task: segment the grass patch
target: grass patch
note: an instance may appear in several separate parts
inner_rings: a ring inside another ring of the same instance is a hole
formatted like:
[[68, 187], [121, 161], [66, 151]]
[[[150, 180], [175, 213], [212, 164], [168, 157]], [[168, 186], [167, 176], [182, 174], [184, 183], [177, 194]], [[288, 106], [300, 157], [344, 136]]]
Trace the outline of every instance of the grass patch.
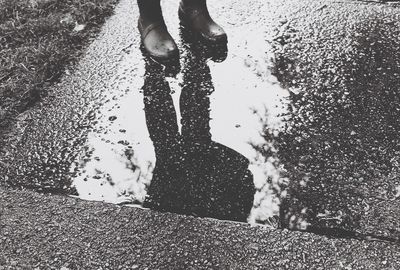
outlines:
[[58, 81], [67, 66], [74, 64], [107, 17], [111, 15], [114, 7], [118, 0], [0, 0], [0, 116], [0, 142], [4, 141], [4, 137], [11, 124], [15, 122], [18, 115], [28, 109], [46, 95], [47, 87]]

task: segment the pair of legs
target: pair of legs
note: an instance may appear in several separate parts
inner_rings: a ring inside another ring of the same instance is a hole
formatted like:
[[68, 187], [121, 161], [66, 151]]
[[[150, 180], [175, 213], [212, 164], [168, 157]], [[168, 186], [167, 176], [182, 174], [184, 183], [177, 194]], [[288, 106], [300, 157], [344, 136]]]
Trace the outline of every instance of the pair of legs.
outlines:
[[[138, 4], [140, 13], [140, 17], [138, 22], [138, 26], [141, 36], [142, 43], [145, 50], [154, 60], [163, 63], [179, 58], [179, 52], [175, 42], [168, 31], [163, 18], [160, 4], [160, 0], [138, 0]], [[216, 42], [227, 41], [227, 36], [223, 29], [210, 17], [205, 0], [181, 0], [179, 10], [179, 17], [182, 24], [198, 34], [207, 41]]]

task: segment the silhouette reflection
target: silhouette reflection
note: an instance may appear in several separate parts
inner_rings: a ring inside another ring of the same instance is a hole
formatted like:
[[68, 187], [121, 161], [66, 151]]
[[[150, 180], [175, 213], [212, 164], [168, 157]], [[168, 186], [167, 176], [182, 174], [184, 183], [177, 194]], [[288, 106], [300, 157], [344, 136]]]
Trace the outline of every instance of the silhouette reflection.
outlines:
[[146, 120], [150, 136], [153, 142], [156, 155], [156, 163], [148, 193], [144, 206], [154, 209], [214, 218], [241, 221], [246, 221], [253, 203], [254, 190], [252, 173], [248, 170], [249, 161], [239, 153], [219, 143], [212, 141], [210, 130], [210, 95], [214, 90], [210, 70], [207, 64], [207, 59], [211, 58], [215, 61], [223, 61], [226, 56], [226, 44], [213, 47], [204, 45], [181, 28], [181, 35], [184, 42], [183, 80], [180, 98], [181, 121], [182, 127], [179, 133], [175, 108], [173, 102], [169, 85], [165, 77], [165, 72], [161, 66], [147, 58], [144, 84], [143, 89]]

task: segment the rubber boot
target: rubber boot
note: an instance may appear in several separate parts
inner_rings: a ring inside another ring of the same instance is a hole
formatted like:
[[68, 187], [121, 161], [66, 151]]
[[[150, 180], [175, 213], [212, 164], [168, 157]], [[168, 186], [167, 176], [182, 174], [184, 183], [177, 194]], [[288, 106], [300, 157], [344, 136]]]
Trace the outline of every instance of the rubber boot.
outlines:
[[211, 17], [208, 11], [207, 7], [206, 0], [181, 0], [179, 8], [179, 16], [181, 23], [185, 26], [189, 28], [193, 31], [201, 35], [206, 41], [215, 42], [220, 42], [222, 41], [227, 42], [227, 36], [225, 32], [222, 27], [217, 24]]
[[141, 36], [142, 46], [152, 59], [162, 64], [166, 64], [175, 63], [179, 56], [179, 52], [176, 44], [168, 31], [161, 11], [160, 0], [138, 0], [140, 15], [138, 22], [138, 28]]

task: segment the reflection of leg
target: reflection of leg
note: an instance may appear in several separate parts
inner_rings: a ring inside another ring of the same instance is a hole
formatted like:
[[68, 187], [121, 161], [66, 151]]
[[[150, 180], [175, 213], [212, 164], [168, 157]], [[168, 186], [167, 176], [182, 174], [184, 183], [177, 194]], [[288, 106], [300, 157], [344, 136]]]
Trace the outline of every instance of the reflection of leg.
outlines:
[[150, 135], [155, 147], [156, 153], [163, 153], [169, 150], [173, 146], [177, 144], [179, 140], [179, 135], [176, 114], [168, 83], [165, 79], [161, 66], [154, 63], [147, 63], [146, 66], [145, 82], [143, 87], [146, 121]]
[[221, 144], [212, 141], [210, 131], [210, 95], [214, 90], [210, 70], [202, 53], [193, 49], [184, 56], [183, 84], [180, 102], [182, 120], [182, 134], [186, 154], [185, 159], [185, 169], [186, 179], [190, 183], [187, 194], [190, 199], [193, 212], [203, 216], [209, 216], [222, 219], [229, 219], [245, 222], [253, 203], [254, 190], [252, 174], [247, 169], [249, 164], [248, 160], [239, 153]]
[[146, 120], [148, 129], [155, 148], [156, 158], [156, 163], [151, 183], [148, 189], [148, 197], [145, 202], [145, 206], [157, 209], [171, 211], [179, 212], [182, 194], [182, 181], [184, 181], [180, 168], [182, 160], [182, 154], [175, 110], [167, 81], [160, 65], [149, 61], [146, 65], [145, 82], [143, 87], [145, 110]]
[[210, 120], [210, 101], [209, 96], [214, 90], [211, 77], [210, 70], [203, 58], [191, 55], [187, 55], [185, 59], [185, 68], [183, 72], [183, 85], [180, 100], [181, 113], [182, 117], [181, 121], [182, 125], [182, 135], [185, 140], [194, 141], [211, 141], [210, 126], [209, 124]]

